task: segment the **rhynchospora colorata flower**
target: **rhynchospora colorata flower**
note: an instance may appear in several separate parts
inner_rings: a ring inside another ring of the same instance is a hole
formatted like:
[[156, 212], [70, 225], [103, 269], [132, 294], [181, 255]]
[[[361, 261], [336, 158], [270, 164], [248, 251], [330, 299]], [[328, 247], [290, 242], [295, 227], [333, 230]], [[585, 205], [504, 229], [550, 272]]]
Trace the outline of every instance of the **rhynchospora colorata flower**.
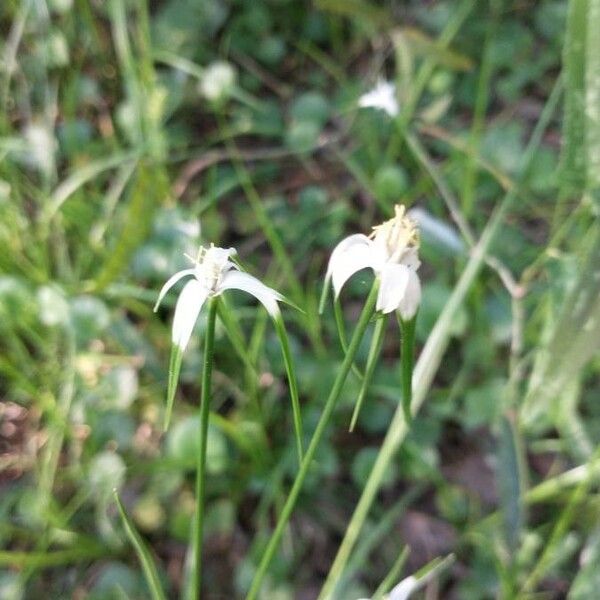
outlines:
[[193, 262], [194, 267], [179, 271], [169, 278], [160, 291], [154, 310], [156, 311], [168, 291], [180, 280], [186, 277], [192, 277], [182, 289], [176, 304], [172, 328], [172, 348], [167, 397], [167, 407], [165, 417], [165, 428], [169, 422], [183, 353], [188, 343], [202, 307], [208, 299], [218, 296], [227, 290], [234, 289], [245, 291], [259, 300], [275, 320], [280, 316], [278, 302], [282, 300], [283, 296], [251, 275], [241, 271], [231, 259], [237, 252], [234, 248], [223, 249], [212, 245], [207, 248], [201, 246], [196, 258], [185, 256]]
[[176, 303], [172, 329], [172, 344], [165, 416], [165, 430], [168, 426], [184, 351], [190, 339], [195, 323], [204, 304], [208, 303], [208, 315], [205, 335], [200, 406], [199, 449], [197, 456], [196, 483], [196, 516], [191, 537], [191, 554], [194, 558], [190, 578], [191, 597], [200, 599], [202, 548], [204, 517], [205, 473], [207, 438], [211, 396], [215, 325], [218, 313], [227, 324], [227, 312], [218, 297], [225, 291], [235, 289], [249, 293], [261, 302], [272, 318], [279, 338], [290, 389], [299, 462], [302, 463], [302, 428], [297, 387], [288, 340], [278, 303], [284, 299], [282, 295], [239, 268], [231, 259], [236, 253], [234, 248], [224, 249], [212, 245], [208, 248], [201, 247], [196, 258], [185, 256], [193, 262], [193, 267], [179, 271], [169, 278], [160, 291], [154, 310], [155, 312], [168, 291], [180, 280], [186, 277], [190, 278], [183, 288]]
[[234, 248], [224, 249], [212, 245], [208, 248], [201, 247], [195, 259], [186, 255], [194, 264], [193, 268], [185, 269], [174, 274], [162, 287], [154, 309], [156, 311], [169, 289], [181, 279], [189, 276], [194, 277], [183, 288], [176, 305], [172, 331], [172, 341], [181, 351], [185, 350], [202, 306], [208, 298], [217, 296], [229, 289], [236, 289], [244, 291], [256, 297], [265, 307], [272, 317], [276, 317], [279, 311], [277, 302], [283, 299], [282, 295], [262, 283], [250, 274], [240, 271], [237, 265], [229, 259], [237, 253]]
[[355, 234], [344, 239], [336, 246], [330, 258], [326, 276], [326, 285], [332, 281], [336, 297], [340, 294], [342, 287], [353, 274], [365, 268], [371, 268], [379, 280], [379, 288], [376, 309], [385, 314], [398, 310], [403, 320], [407, 321], [415, 316], [421, 300], [421, 286], [417, 271], [420, 265], [418, 254], [420, 240], [418, 228], [415, 222], [407, 216], [404, 205], [395, 205], [395, 217], [374, 228], [370, 236]]

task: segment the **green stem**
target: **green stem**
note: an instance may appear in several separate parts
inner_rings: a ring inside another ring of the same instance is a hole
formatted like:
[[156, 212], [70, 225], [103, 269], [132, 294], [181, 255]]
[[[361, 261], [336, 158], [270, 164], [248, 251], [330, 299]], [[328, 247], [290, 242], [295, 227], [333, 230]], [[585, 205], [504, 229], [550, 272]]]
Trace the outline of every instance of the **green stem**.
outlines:
[[[417, 413], [425, 399], [434, 377], [450, 339], [451, 327], [457, 313], [481, 268], [487, 251], [496, 237], [507, 212], [517, 197], [518, 186], [514, 186], [507, 193], [493, 214], [475, 247], [463, 272], [424, 346], [415, 369], [414, 384], [413, 412]], [[401, 405], [399, 406], [393, 417], [377, 457], [333, 563], [319, 596], [319, 600], [330, 599], [345, 568], [371, 506], [376, 496], [388, 466], [409, 431]], [[539, 146], [544, 132], [557, 106], [562, 87], [559, 80], [555, 85], [532, 134], [524, 155], [518, 181], [526, 174], [536, 150]]]
[[401, 359], [402, 381], [402, 404], [405, 420], [408, 426], [412, 419], [411, 404], [412, 406], [412, 377], [414, 361], [415, 330], [416, 320], [416, 314], [413, 318], [406, 321], [400, 319], [401, 333]]
[[[344, 353], [347, 353], [348, 345], [345, 330], [344, 315], [339, 298], [334, 298], [333, 302], [335, 321], [341, 347]], [[352, 368], [351, 366], [353, 372], [359, 380], [363, 381], [364, 376], [357, 365], [353, 361]]]
[[282, 316], [279, 313], [274, 319], [275, 328], [278, 335], [282, 351], [290, 391], [297, 448], [299, 464], [302, 465], [303, 453], [303, 447], [302, 443], [303, 437], [303, 432], [302, 421], [296, 375], [289, 345], [289, 341]]
[[370, 382], [372, 378], [380, 353], [387, 321], [387, 316], [381, 316], [375, 323], [375, 327], [367, 360], [364, 377], [359, 394], [351, 420], [349, 431], [353, 432], [362, 406], [367, 394]]
[[215, 325], [219, 299], [214, 297], [209, 300], [209, 308], [205, 342], [200, 411], [199, 447], [196, 478], [196, 518], [194, 526], [192, 541], [193, 548], [192, 557], [191, 598], [199, 600], [201, 595], [202, 544], [204, 520], [206, 452], [211, 390], [214, 344]]
[[276, 526], [261, 560], [249, 591], [246, 600], [256, 600], [263, 580], [271, 561], [280, 542], [285, 528], [290, 518], [319, 444], [322, 438], [341, 393], [355, 355], [374, 311], [379, 284], [375, 282], [363, 309], [342, 364], [339, 370], [321, 416], [306, 452], [300, 468]]

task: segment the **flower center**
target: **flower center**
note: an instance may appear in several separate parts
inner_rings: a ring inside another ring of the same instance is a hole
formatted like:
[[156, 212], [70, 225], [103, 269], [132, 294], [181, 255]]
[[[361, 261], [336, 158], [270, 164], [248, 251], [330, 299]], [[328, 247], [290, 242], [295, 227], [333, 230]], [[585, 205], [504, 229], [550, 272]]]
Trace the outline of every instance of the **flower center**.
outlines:
[[406, 210], [403, 204], [394, 206], [395, 216], [382, 224], [373, 227], [373, 231], [370, 236], [375, 242], [383, 247], [389, 261], [397, 262], [401, 260], [406, 251], [412, 249], [418, 249], [420, 244], [419, 230], [417, 224], [410, 218], [406, 214]]
[[206, 287], [213, 294], [217, 291], [223, 274], [227, 272], [233, 266], [229, 259], [232, 253], [231, 249], [227, 250], [216, 247], [213, 244], [208, 248], [200, 246], [196, 259], [186, 254], [186, 257], [194, 262], [195, 275], [196, 279]]

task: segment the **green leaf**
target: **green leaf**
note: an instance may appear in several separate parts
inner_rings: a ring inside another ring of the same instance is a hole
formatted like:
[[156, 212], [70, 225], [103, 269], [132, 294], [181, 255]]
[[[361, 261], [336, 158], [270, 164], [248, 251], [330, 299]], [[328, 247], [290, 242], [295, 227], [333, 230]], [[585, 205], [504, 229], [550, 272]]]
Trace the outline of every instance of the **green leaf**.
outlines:
[[293, 414], [294, 426], [299, 464], [302, 464], [303, 454], [303, 432], [301, 411], [300, 407], [296, 373], [292, 358], [287, 334], [282, 316], [279, 313], [273, 320], [280, 344], [289, 385]]
[[151, 227], [155, 210], [160, 203], [168, 194], [168, 185], [164, 171], [159, 166], [147, 163], [140, 163], [130, 191], [128, 206], [123, 225], [116, 241], [101, 269], [96, 279], [96, 290], [103, 290], [119, 276], [129, 264], [131, 256], [138, 247], [145, 239]]
[[146, 544], [136, 529], [133, 523], [127, 514], [116, 490], [115, 490], [114, 495], [123, 524], [126, 533], [135, 550], [142, 567], [146, 581], [151, 593], [153, 600], [166, 600], [166, 597], [162, 589], [156, 565]]
[[566, 193], [582, 191], [585, 186], [586, 176], [586, 159], [585, 146], [582, 142], [585, 138], [585, 53], [586, 49], [588, 0], [570, 0], [563, 60], [563, 65], [565, 77], [565, 97], [563, 143], [562, 166], [562, 179], [564, 183]]
[[600, 37], [597, 33], [600, 29], [600, 0], [571, 0], [569, 4], [566, 38], [563, 59], [566, 89], [564, 120], [562, 164], [563, 197], [579, 194], [600, 187]]
[[177, 344], [172, 344], [170, 358], [168, 377], [167, 394], [167, 400], [165, 412], [163, 428], [165, 432], [169, 426], [173, 408], [175, 394], [176, 392], [182, 362], [183, 352]]

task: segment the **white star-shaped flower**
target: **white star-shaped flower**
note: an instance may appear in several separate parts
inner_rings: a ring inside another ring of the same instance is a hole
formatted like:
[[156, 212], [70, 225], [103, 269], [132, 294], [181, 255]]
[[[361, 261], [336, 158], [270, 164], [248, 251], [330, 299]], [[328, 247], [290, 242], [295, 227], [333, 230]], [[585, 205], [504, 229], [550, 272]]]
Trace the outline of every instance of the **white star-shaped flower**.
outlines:
[[176, 273], [165, 283], [160, 292], [154, 308], [155, 312], [169, 289], [184, 277], [192, 277], [182, 289], [176, 304], [172, 328], [172, 344], [167, 395], [167, 403], [164, 426], [166, 431], [170, 420], [175, 393], [181, 367], [183, 353], [188, 343], [202, 307], [208, 298], [218, 296], [227, 290], [234, 289], [245, 291], [259, 300], [267, 310], [273, 319], [277, 320], [281, 318], [278, 302], [283, 300], [283, 296], [251, 275], [241, 271], [230, 259], [236, 252], [234, 248], [224, 249], [211, 245], [210, 249], [201, 247], [196, 258], [188, 257], [194, 264], [193, 268], [183, 270]]
[[415, 222], [405, 215], [405, 206], [395, 205], [395, 217], [373, 228], [373, 233], [369, 236], [358, 234], [351, 235], [340, 242], [331, 254], [326, 275], [326, 285], [332, 280], [336, 298], [348, 279], [357, 272], [365, 268], [371, 268], [380, 280], [376, 309], [386, 314], [398, 309], [403, 320], [413, 319], [418, 309], [421, 298], [421, 286], [417, 271], [420, 265], [418, 256], [419, 242], [419, 233]]
[[235, 248], [224, 249], [211, 245], [210, 249], [201, 247], [196, 259], [189, 257], [194, 263], [194, 267], [177, 272], [165, 283], [160, 292], [154, 310], [156, 311], [164, 297], [171, 287], [184, 277], [193, 277], [182, 289], [176, 305], [172, 330], [172, 341], [182, 352], [187, 345], [202, 306], [209, 297], [217, 296], [229, 289], [236, 289], [244, 291], [252, 295], [262, 303], [273, 318], [280, 314], [277, 302], [282, 300], [283, 296], [251, 275], [241, 271], [230, 259], [236, 252]]
[[375, 87], [371, 90], [360, 97], [358, 101], [358, 106], [362, 108], [373, 108], [382, 110], [392, 117], [398, 116], [399, 110], [399, 105], [396, 93], [396, 86], [392, 83], [383, 79], [379, 79]]

